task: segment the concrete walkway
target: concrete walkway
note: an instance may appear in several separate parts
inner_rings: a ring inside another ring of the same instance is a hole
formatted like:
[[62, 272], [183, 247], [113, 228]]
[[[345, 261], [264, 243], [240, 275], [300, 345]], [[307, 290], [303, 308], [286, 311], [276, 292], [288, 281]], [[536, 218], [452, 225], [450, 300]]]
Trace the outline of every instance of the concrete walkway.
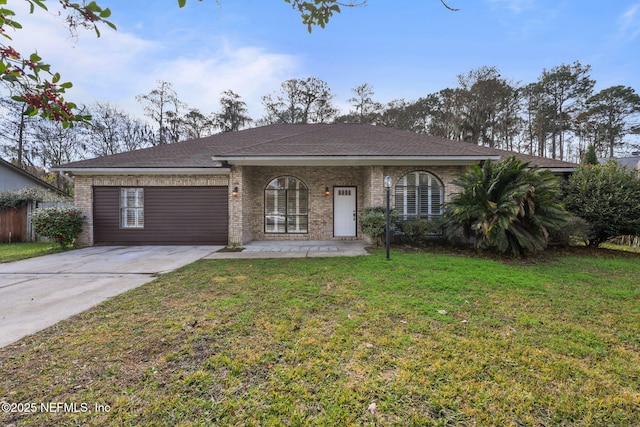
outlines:
[[362, 241], [254, 241], [242, 246], [243, 250], [239, 252], [214, 252], [204, 257], [204, 259], [247, 259], [270, 258], [295, 258], [318, 257], [359, 256], [369, 255], [365, 248], [369, 245]]

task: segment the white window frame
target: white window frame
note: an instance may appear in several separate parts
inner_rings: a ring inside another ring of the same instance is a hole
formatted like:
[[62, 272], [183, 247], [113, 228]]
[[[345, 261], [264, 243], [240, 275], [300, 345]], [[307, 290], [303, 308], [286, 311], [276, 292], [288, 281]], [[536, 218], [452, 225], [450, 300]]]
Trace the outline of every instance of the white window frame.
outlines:
[[[401, 221], [416, 219], [436, 219], [441, 217], [443, 213], [444, 199], [444, 186], [438, 177], [427, 171], [412, 171], [401, 177], [398, 181], [395, 187], [395, 208], [397, 209]], [[420, 177], [426, 177], [427, 184], [420, 184]], [[438, 200], [440, 203], [433, 203]], [[409, 185], [409, 181], [414, 182]]]
[[[124, 187], [120, 189], [120, 229], [144, 229], [144, 188], [139, 188]], [[132, 205], [129, 201], [130, 196], [134, 196]]]
[[[307, 234], [309, 226], [309, 199], [308, 188], [303, 181], [293, 176], [280, 176], [270, 181], [265, 188], [264, 195], [264, 232], [267, 234]], [[291, 183], [295, 184], [294, 188], [288, 188]], [[285, 206], [280, 206], [281, 200]], [[280, 185], [283, 180], [285, 185]]]

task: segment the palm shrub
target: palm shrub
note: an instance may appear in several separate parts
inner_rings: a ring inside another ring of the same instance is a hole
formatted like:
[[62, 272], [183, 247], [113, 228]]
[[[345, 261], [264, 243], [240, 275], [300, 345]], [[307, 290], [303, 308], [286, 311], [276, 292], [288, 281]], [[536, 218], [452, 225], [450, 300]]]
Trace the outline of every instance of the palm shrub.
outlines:
[[453, 183], [462, 188], [462, 192], [455, 195], [446, 207], [443, 221], [445, 236], [451, 240], [456, 239], [460, 229], [466, 237], [472, 239], [476, 248], [483, 250], [491, 250], [520, 257], [528, 253], [545, 249], [548, 243], [549, 230], [557, 227], [567, 220], [568, 214], [558, 202], [560, 190], [557, 179], [550, 171], [539, 169], [512, 156], [500, 162], [486, 161], [482, 167], [474, 165], [467, 172], [460, 175]]
[[610, 238], [621, 235], [640, 235], [640, 179], [636, 171], [628, 169], [614, 161], [610, 161], [604, 164], [596, 165], [589, 164], [579, 167], [568, 180], [564, 188], [564, 199], [567, 210], [587, 221], [591, 227], [592, 231], [587, 244], [596, 246]]

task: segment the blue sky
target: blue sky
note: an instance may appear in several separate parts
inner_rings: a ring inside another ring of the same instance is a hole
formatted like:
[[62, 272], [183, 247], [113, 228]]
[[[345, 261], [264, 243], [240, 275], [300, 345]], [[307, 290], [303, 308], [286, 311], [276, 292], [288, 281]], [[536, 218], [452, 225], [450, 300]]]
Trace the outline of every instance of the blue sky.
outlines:
[[188, 0], [185, 9], [178, 9], [177, 0], [138, 1], [132, 0], [101, 0], [99, 4], [112, 10], [112, 21], [119, 27], [117, 32], [104, 28], [99, 39], [89, 32], [80, 32], [79, 38], [72, 38], [54, 13], [22, 14], [19, 20], [26, 29], [13, 34], [14, 45], [24, 50], [37, 50], [64, 78], [76, 84], [67, 97], [77, 103], [110, 102], [137, 116], [143, 115], [135, 97], [154, 88], [158, 80], [170, 81], [182, 100], [206, 113], [217, 111], [220, 92], [232, 88], [248, 104], [251, 116], [256, 119], [262, 115], [261, 96], [278, 91], [281, 82], [290, 78], [316, 77], [326, 81], [336, 96], [335, 101], [346, 113], [352, 88], [364, 83], [372, 85], [377, 101], [385, 103], [398, 98], [412, 100], [457, 84], [457, 75], [485, 65], [498, 67], [504, 77], [516, 82], [529, 83], [535, 81], [544, 69], [576, 61], [592, 66], [591, 76], [597, 81], [596, 91], [614, 85], [626, 85], [640, 92], [640, 0], [554, 0], [449, 0], [448, 4], [461, 10], [453, 13], [444, 8], [439, 0], [369, 0], [365, 7], [347, 8], [335, 16], [325, 29], [316, 28], [310, 35], [295, 11], [282, 0]]

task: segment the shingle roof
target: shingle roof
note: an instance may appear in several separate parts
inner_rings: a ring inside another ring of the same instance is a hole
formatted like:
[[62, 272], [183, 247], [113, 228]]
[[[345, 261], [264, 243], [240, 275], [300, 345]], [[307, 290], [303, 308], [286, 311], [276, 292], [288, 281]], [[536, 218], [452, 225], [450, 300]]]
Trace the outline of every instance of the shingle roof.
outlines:
[[[333, 124], [289, 125], [283, 124], [253, 128], [235, 132], [219, 134], [204, 138], [70, 163], [57, 168], [63, 170], [105, 168], [191, 168], [214, 167], [216, 162], [241, 158], [281, 159], [294, 158], [328, 158], [355, 157], [388, 159], [413, 157], [430, 158], [502, 158], [515, 153], [396, 129], [362, 124]], [[574, 164], [550, 159], [516, 154], [521, 159], [544, 167], [555, 168], [574, 168]]]
[[[69, 195], [63, 191], [56, 187], [42, 180], [28, 172], [11, 163], [4, 160], [5, 159], [0, 158], [0, 169], [4, 169], [10, 171], [14, 174], [18, 175], [24, 178], [28, 181], [31, 181], [35, 186], [43, 188], [63, 196], [69, 197]], [[9, 187], [9, 188], [2, 186], [4, 190], [14, 191], [14, 189]]]

